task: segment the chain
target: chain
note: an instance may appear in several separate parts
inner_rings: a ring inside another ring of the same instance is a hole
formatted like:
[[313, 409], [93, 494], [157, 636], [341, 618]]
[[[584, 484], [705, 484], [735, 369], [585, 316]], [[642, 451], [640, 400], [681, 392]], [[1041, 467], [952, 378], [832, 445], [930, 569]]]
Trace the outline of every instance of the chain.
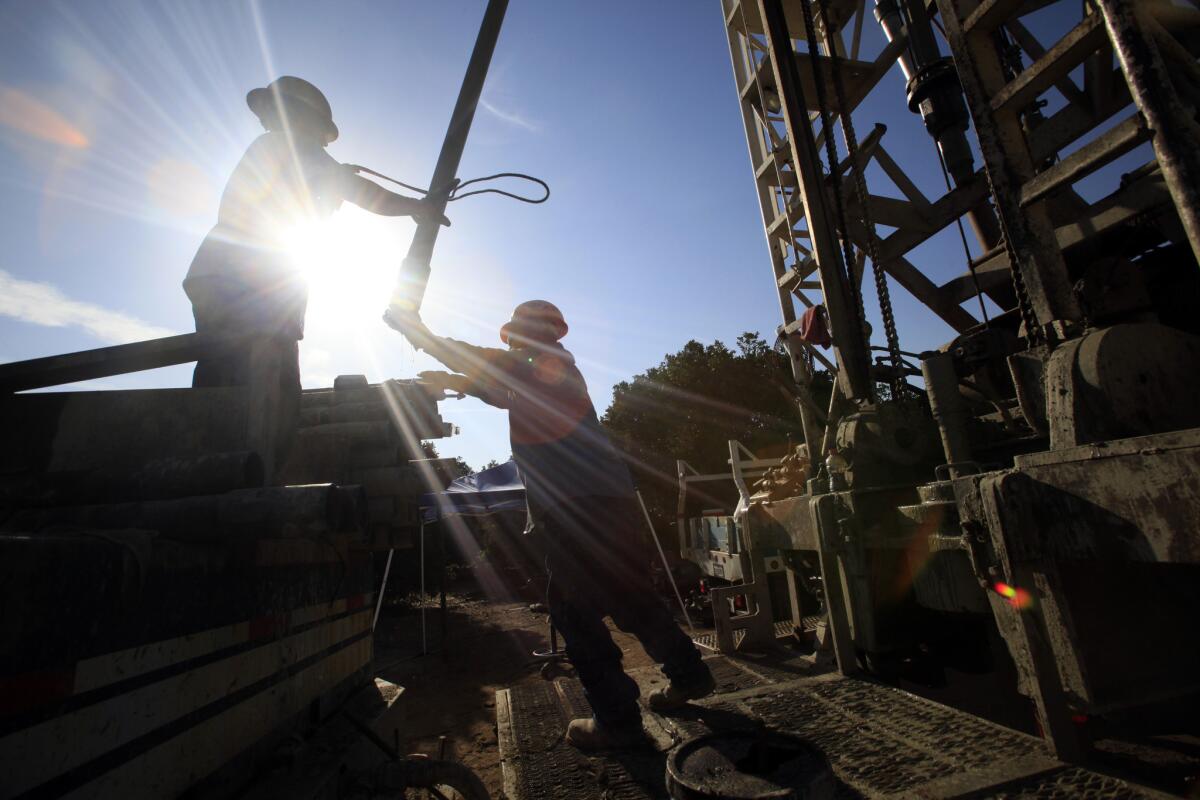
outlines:
[[[772, 152], [768, 156], [771, 160], [779, 186], [785, 186], [779, 163], [775, 156], [775, 151], [783, 144], [769, 121], [765, 93], [759, 77], [759, 71], [752, 54], [747, 57], [750, 62], [750, 69], [758, 96], [760, 109], [755, 111], [755, 115], [762, 130], [766, 132]], [[787, 223], [788, 241], [786, 246], [790, 245], [795, 269], [799, 272], [803, 263], [802, 253], [792, 216], [792, 205], [781, 188], [782, 202], [782, 211]], [[815, 368], [813, 350], [808, 346], [802, 346], [797, 357], [807, 369], [807, 373], [811, 375]], [[746, 39], [751, 49], [758, 48], [765, 58], [771, 58], [769, 51], [747, 34]], [[743, 30], [750, 30], [745, 17], [745, 3], [738, 3], [738, 10]], [[789, 316], [794, 319], [794, 304], [789, 296], [785, 301], [792, 314], [785, 314], [785, 324]], [[786, 248], [782, 254], [783, 259], [787, 257]], [[790, 352], [790, 346], [785, 344], [785, 348]], [[764, 220], [764, 224], [769, 224], [770, 220]], [[772, 252], [772, 261], [776, 255]], [[785, 300], [781, 296], [781, 304]], [[801, 295], [797, 289], [796, 294]], [[775, 246], [771, 245], [773, 251]]]
[[[885, 333], [887, 348], [893, 371], [889, 384], [893, 398], [900, 398], [905, 392], [906, 383], [902, 374], [903, 364], [886, 275], [878, 258], [875, 230], [869, 211], [867, 190], [864, 175], [858, 160], [858, 144], [847, 102], [840, 60], [833, 47], [828, 47], [832, 77], [848, 153], [849, 167], [854, 172], [854, 186], [866, 233], [867, 254], [870, 259]], [[832, 140], [832, 123], [824, 88], [823, 76], [816, 47], [816, 33], [812, 15], [811, 0], [801, 0], [818, 98], [829, 158], [832, 183], [842, 225], [844, 246], [847, 252], [847, 264], [853, 263], [840, 188], [841, 180], [835, 173], [837, 161], [835, 147]], [[862, 293], [858, 287], [854, 287], [860, 319], [866, 324]]]
[[877, 239], [873, 220], [870, 215], [868, 194], [863, 166], [858, 159], [858, 142], [847, 102], [841, 67], [841, 60], [834, 47], [829, 47], [829, 54], [835, 94], [841, 113], [841, 119], [848, 152], [849, 166], [853, 171], [856, 194], [866, 232], [867, 254], [871, 261], [874, 280], [885, 333], [887, 349], [893, 368], [893, 376], [889, 383], [893, 399], [898, 399], [906, 392], [907, 382], [903, 376], [903, 362], [885, 270], [878, 257]]
[[[1019, 313], [1026, 330], [1026, 339], [1031, 345], [1041, 342], [1043, 332], [1039, 326], [1016, 253], [1005, 234], [1004, 243], [1010, 263], [1010, 271]], [[997, 52], [1006, 81], [1012, 81], [1024, 70], [1019, 47], [1012, 43], [1002, 27], [992, 35], [992, 42]]]
[[[961, 217], [957, 216], [955, 220], [966, 263], [981, 311], [981, 317], [986, 328], [990, 328], [990, 321], [984, 298], [984, 294], [978, 279], [976, 265], [970, 251]], [[948, 194], [953, 190], [947, 165], [940, 146], [935, 140], [933, 143]]]
[[1015, 250], [1009, 245], [1006, 236], [1005, 241], [1006, 250], [1010, 261], [1010, 272], [1020, 315], [1026, 330], [1026, 339], [1031, 344], [1038, 344], [1042, 338], [1042, 331], [1037, 321], [1019, 263], [1017, 262]]
[[841, 240], [847, 281], [856, 300], [856, 308], [860, 329], [865, 343], [869, 344], [865, 311], [861, 292], [852, 284], [850, 270], [855, 258], [849, 236], [845, 205], [841, 190], [840, 182], [836, 178], [837, 152], [832, 133], [833, 125], [818, 55], [815, 51], [816, 34], [811, 5], [811, 0], [801, 0], [801, 4], [810, 51], [810, 58], [813, 68], [819, 110], [825, 141], [826, 156], [829, 163], [829, 172], [831, 179], [831, 188], [834, 198], [838, 224], [842, 233]]

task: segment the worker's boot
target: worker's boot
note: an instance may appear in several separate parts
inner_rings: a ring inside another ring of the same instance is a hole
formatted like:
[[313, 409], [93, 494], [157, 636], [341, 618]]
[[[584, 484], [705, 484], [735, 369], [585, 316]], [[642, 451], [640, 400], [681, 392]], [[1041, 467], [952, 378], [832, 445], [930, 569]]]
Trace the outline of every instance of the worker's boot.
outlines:
[[702, 677], [688, 684], [680, 684], [673, 681], [667, 686], [656, 690], [647, 697], [647, 705], [653, 711], [660, 713], [666, 713], [680, 709], [692, 700], [697, 700], [707, 696], [715, 690], [715, 682], [710, 671], [706, 667]]
[[567, 743], [581, 750], [590, 752], [608, 750], [636, 748], [648, 743], [648, 739], [639, 717], [627, 724], [618, 725], [601, 723], [593, 717], [572, 720], [568, 726], [565, 738]]

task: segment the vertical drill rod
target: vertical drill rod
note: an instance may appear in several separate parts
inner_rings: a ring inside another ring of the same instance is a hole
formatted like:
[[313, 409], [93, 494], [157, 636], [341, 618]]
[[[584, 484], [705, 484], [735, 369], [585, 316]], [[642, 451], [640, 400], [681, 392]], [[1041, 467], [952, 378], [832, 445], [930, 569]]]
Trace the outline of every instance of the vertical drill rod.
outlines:
[[397, 285], [391, 300], [390, 311], [395, 314], [420, 312], [430, 271], [430, 262], [440, 226], [436, 220], [445, 210], [448, 194], [453, 188], [464, 147], [487, 74], [509, 0], [489, 0], [488, 4], [442, 146], [430, 185], [429, 199], [434, 205], [430, 218], [419, 223], [408, 252], [402, 264]]

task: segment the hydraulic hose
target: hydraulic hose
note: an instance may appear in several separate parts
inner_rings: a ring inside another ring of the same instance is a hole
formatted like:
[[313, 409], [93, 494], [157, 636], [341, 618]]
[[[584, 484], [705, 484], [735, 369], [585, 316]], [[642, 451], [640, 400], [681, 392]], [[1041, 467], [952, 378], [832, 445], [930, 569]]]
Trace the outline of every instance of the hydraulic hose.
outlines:
[[[469, 196], [492, 193], [497, 194], [530, 204], [540, 204], [546, 202], [550, 195], [549, 185], [541, 179], [523, 173], [503, 172], [464, 181], [454, 181], [446, 196], [447, 202], [457, 201]], [[501, 178], [513, 178], [537, 184], [543, 189], [544, 193], [540, 198], [524, 196], [495, 188], [476, 189], [469, 192], [460, 191], [465, 187]], [[348, 164], [346, 166], [358, 173], [367, 174], [395, 184], [414, 192], [427, 195], [433, 194], [433, 190], [414, 186], [360, 165]]]

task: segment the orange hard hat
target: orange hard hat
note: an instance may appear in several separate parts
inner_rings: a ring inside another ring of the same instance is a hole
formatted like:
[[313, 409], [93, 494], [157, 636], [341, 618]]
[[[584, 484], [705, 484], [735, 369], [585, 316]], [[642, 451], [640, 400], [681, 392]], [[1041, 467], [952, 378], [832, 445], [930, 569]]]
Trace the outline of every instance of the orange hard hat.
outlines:
[[265, 126], [270, 128], [274, 120], [284, 117], [284, 112], [305, 111], [319, 122], [327, 145], [338, 138], [339, 131], [333, 121], [331, 107], [325, 95], [312, 83], [294, 76], [281, 76], [266, 87], [255, 89], [248, 93], [246, 100], [247, 104]]
[[503, 343], [510, 344], [510, 336], [514, 333], [519, 334], [524, 333], [522, 329], [533, 323], [550, 323], [553, 327], [556, 341], [563, 338], [568, 333], [568, 326], [560, 310], [553, 304], [547, 301], [539, 300], [531, 300], [519, 304], [514, 310], [510, 321], [502, 326], [500, 330], [500, 338]]

